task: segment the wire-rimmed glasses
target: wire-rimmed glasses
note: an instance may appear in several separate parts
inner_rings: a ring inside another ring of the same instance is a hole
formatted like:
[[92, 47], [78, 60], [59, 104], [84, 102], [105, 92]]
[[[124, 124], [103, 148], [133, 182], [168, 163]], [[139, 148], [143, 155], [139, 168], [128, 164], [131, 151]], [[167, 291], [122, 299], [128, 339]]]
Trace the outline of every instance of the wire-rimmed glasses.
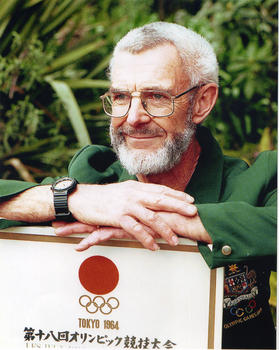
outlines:
[[171, 115], [174, 111], [174, 100], [193, 90], [193, 89], [201, 87], [203, 85], [198, 85], [200, 86], [195, 86], [188, 90], [183, 92], [176, 96], [171, 96], [168, 92], [152, 90], [148, 91], [133, 92], [125, 91], [109, 91], [100, 97], [102, 99], [103, 105], [104, 110], [107, 115], [113, 117], [123, 117], [127, 115], [131, 106], [132, 97], [138, 97], [141, 99], [142, 105], [146, 111], [150, 116], [157, 117], [166, 117]]

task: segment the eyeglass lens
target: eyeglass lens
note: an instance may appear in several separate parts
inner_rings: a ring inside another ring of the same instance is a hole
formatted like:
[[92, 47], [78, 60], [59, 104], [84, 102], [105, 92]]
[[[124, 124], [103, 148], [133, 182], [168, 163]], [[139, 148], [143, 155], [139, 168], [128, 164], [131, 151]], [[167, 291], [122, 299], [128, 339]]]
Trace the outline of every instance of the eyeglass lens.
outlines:
[[[167, 116], [173, 113], [173, 101], [171, 97], [168, 93], [156, 91], [142, 91], [141, 94], [141, 98], [142, 104], [145, 109], [150, 115], [159, 117]], [[111, 92], [104, 95], [103, 100], [104, 109], [107, 114], [114, 117], [121, 117], [125, 116], [128, 112], [130, 107], [131, 101], [131, 94], [128, 92], [123, 91], [119, 92]]]

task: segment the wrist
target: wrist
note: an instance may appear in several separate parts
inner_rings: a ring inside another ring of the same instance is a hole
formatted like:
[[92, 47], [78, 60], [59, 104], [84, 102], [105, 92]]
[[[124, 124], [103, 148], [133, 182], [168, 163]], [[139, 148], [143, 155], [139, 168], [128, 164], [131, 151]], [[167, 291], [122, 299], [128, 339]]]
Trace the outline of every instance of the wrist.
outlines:
[[104, 185], [92, 184], [78, 184], [73, 192], [69, 194], [68, 199], [68, 207], [72, 214], [75, 219], [80, 222], [87, 224], [98, 225], [102, 224], [100, 220], [100, 205], [98, 206], [95, 204], [104, 202], [100, 199], [101, 193], [97, 190]]

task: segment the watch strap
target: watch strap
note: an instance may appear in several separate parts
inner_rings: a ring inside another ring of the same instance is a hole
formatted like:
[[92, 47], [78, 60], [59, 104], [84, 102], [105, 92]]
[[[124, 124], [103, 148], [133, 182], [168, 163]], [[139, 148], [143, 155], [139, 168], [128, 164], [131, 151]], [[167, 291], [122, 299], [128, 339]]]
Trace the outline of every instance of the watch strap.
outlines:
[[62, 221], [68, 221], [68, 220], [73, 218], [71, 212], [69, 211], [68, 204], [68, 191], [63, 191], [65, 192], [56, 192], [54, 195], [54, 201], [55, 215], [56, 219], [58, 219]]
[[[74, 219], [68, 207], [68, 196], [76, 187], [77, 183], [78, 183], [76, 179], [65, 177], [66, 178], [57, 179], [59, 180], [55, 181], [51, 188], [53, 192], [54, 196], [54, 202], [55, 216], [57, 220], [62, 221], [73, 221]], [[58, 188], [59, 184], [63, 183], [64, 181], [69, 182], [69, 179], [72, 183], [66, 187], [64, 188]]]

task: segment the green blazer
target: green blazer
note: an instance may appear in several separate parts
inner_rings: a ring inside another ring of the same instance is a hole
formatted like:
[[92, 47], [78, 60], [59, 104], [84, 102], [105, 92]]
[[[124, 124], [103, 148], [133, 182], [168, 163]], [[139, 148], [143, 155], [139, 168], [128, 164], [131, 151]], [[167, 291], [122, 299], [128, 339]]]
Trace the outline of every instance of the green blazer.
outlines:
[[[276, 227], [277, 223], [277, 153], [269, 151], [260, 153], [253, 165], [249, 167], [244, 161], [224, 156], [217, 142], [205, 127], [198, 127], [197, 135], [202, 151], [195, 171], [185, 191], [193, 196], [201, 219], [213, 242], [211, 249], [205, 244], [199, 242], [199, 250], [210, 268], [225, 266], [224, 313], [223, 348], [274, 348], [274, 329], [268, 305], [269, 291], [269, 274], [272, 269], [276, 269], [277, 235]], [[77, 153], [69, 165], [69, 176], [76, 178], [81, 183], [96, 183], [101, 184], [131, 180], [137, 180], [135, 176], [130, 176], [117, 159], [113, 151], [103, 146], [86, 146]], [[18, 181], [10, 181], [0, 180], [0, 198], [5, 199], [24, 190], [37, 185]], [[0, 229], [22, 223], [0, 220]], [[52, 183], [55, 179], [47, 178], [42, 184]]]

